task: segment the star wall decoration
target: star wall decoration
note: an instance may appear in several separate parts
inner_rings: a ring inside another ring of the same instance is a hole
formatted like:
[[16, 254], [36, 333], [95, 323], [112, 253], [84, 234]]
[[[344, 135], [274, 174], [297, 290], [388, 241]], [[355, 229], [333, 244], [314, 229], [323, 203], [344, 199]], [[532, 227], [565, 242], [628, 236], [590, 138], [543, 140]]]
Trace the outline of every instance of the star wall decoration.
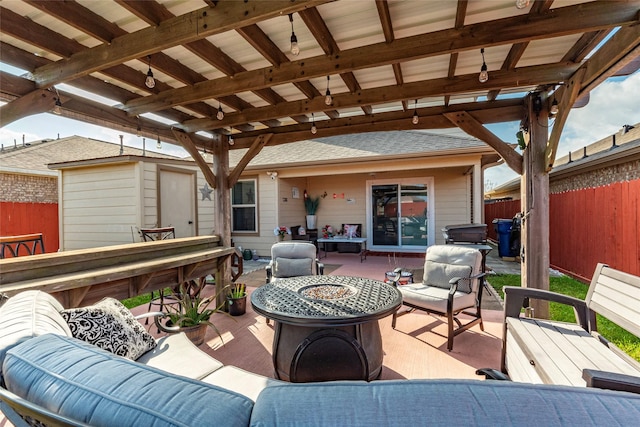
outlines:
[[203, 189], [202, 187], [199, 191], [201, 192], [202, 196], [202, 201], [206, 200], [204, 199], [212, 200], [211, 198], [211, 194], [213, 190], [209, 188], [207, 183], [205, 183]]

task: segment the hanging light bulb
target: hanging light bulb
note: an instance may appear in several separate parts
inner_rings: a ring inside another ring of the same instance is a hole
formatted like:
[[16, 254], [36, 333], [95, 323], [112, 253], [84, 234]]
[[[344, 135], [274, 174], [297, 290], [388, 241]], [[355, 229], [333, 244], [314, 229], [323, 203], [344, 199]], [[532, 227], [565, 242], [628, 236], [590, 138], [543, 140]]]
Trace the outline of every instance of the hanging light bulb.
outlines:
[[488, 68], [485, 61], [484, 54], [484, 48], [482, 48], [481, 51], [482, 58], [483, 62], [481, 67], [481, 71], [479, 75], [479, 82], [481, 83], [485, 83], [489, 78], [488, 72]]
[[60, 99], [58, 98], [56, 98], [54, 107], [52, 111], [53, 113], [57, 115], [61, 115], [62, 113], [61, 109], [62, 105]]
[[419, 117], [417, 111], [417, 98], [414, 103], [414, 113], [412, 118], [412, 122], [415, 126], [416, 125], [419, 123]]
[[151, 58], [149, 54], [148, 56], [148, 69], [147, 76], [145, 80], [145, 85], [149, 88], [151, 89], [155, 87], [155, 80], [150, 66]]
[[57, 115], [61, 115], [62, 113], [61, 109], [62, 105], [60, 100], [60, 96], [58, 91], [57, 88], [54, 87], [54, 88], [56, 92], [55, 104], [53, 109], [52, 112]]
[[317, 132], [317, 126], [316, 128], [314, 113], [312, 113], [312, 122], [311, 133], [315, 135]]
[[292, 29], [290, 41], [291, 41], [291, 50], [290, 48], [291, 53], [295, 56], [299, 55], [300, 51], [297, 38], [294, 32], [293, 21], [293, 17], [291, 12], [288, 16], [291, 23], [291, 31]]
[[556, 100], [555, 95], [553, 100], [549, 111], [551, 115], [555, 115], [557, 114], [559, 110], [557, 98]]
[[325, 96], [325, 103], [328, 107], [329, 106], [332, 104], [332, 98], [331, 93], [329, 88], [330, 76], [327, 76], [327, 86]]
[[230, 132], [228, 138], [228, 144], [231, 146], [233, 146], [235, 143], [233, 136], [233, 129], [234, 128], [230, 127]]
[[219, 102], [219, 106], [218, 111], [216, 115], [216, 117], [218, 120], [222, 120], [224, 117], [224, 113], [221, 107], [221, 105]]
[[517, 9], [523, 9], [529, 6], [530, 2], [530, 0], [516, 0], [515, 4]]
[[140, 123], [138, 123], [136, 131], [136, 135], [137, 137], [141, 137], [142, 136]]
[[161, 141], [159, 136], [158, 134], [156, 146], [157, 149], [161, 149], [162, 147]]

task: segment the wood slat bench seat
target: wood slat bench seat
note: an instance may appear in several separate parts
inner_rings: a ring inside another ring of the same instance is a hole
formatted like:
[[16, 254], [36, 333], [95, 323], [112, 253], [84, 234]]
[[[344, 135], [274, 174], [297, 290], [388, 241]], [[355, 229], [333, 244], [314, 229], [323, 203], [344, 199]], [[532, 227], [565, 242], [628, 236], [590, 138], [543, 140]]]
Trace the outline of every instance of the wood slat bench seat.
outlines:
[[[640, 364], [597, 333], [596, 312], [636, 335], [640, 337], [640, 278], [611, 268], [603, 264], [598, 264], [591, 283], [587, 297], [584, 301], [542, 290], [529, 288], [505, 287], [505, 323], [503, 339], [502, 371], [515, 381], [576, 386], [590, 386], [591, 372], [596, 371], [626, 375], [628, 380], [636, 384], [640, 393]], [[577, 316], [577, 324], [540, 319], [522, 317], [521, 308], [528, 305], [529, 299], [541, 299], [573, 305]], [[585, 370], [589, 371], [590, 375], [585, 375]]]
[[218, 236], [201, 236], [197, 237], [136, 243], [31, 256], [29, 263], [24, 262], [24, 258], [18, 258], [2, 260], [0, 267], [0, 291], [10, 296], [25, 290], [34, 289], [42, 290], [55, 296], [67, 307], [73, 307], [90, 304], [106, 296], [122, 299], [190, 281], [200, 280], [210, 274], [216, 276], [217, 283], [222, 283], [225, 262], [234, 252], [234, 248], [220, 246]]

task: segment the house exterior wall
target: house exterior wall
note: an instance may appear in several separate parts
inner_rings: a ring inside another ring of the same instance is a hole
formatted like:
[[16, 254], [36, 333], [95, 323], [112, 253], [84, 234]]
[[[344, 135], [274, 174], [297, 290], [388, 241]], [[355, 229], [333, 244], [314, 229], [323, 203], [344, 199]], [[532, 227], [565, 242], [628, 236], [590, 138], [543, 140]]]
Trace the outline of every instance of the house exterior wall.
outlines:
[[2, 188], [2, 192], [0, 192], [0, 201], [5, 202], [36, 203], [58, 203], [57, 182], [57, 177], [48, 175], [15, 174], [11, 173], [0, 173], [0, 188]]
[[[259, 211], [259, 222], [260, 228], [258, 236], [246, 234], [233, 233], [232, 238], [236, 247], [240, 246], [244, 249], [256, 249], [261, 257], [270, 257], [270, 248], [277, 240], [272, 231], [277, 226], [306, 225], [303, 193], [305, 188], [310, 196], [322, 196], [318, 210], [318, 230], [327, 225], [331, 225], [335, 230], [339, 230], [342, 224], [349, 223], [363, 224], [363, 237], [367, 237], [366, 217], [367, 203], [367, 181], [378, 179], [401, 179], [421, 177], [429, 177], [434, 179], [434, 193], [430, 195], [435, 208], [435, 244], [444, 244], [444, 239], [441, 230], [447, 225], [471, 222], [472, 214], [471, 197], [472, 175], [466, 173], [469, 169], [469, 163], [464, 166], [421, 168], [376, 173], [366, 172], [347, 173], [349, 166], [343, 166], [341, 173], [326, 175], [295, 176], [289, 177], [285, 171], [279, 172], [279, 176], [273, 180], [263, 172], [252, 175], [245, 175], [241, 178], [258, 177]], [[298, 187], [300, 199], [292, 199], [292, 187]]]

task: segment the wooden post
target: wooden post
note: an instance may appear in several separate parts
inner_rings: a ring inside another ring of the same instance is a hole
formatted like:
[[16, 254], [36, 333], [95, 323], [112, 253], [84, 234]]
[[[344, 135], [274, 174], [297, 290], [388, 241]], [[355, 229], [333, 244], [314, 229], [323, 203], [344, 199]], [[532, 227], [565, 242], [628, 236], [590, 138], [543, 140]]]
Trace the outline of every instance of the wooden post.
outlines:
[[[214, 191], [216, 205], [215, 226], [215, 234], [219, 234], [223, 246], [231, 246], [231, 208], [230, 189], [228, 185], [229, 169], [229, 148], [227, 139], [223, 137], [223, 140], [214, 143], [213, 157], [213, 172], [216, 178], [216, 185]], [[231, 256], [221, 266], [219, 274], [216, 277], [216, 285], [217, 305], [224, 303], [225, 296], [222, 291], [225, 286], [231, 283]]]
[[[529, 143], [523, 154], [524, 164], [524, 171], [521, 181], [521, 197], [524, 216], [522, 223], [521, 242], [524, 249], [522, 253], [522, 271], [521, 286], [549, 290], [549, 179], [546, 164], [545, 154], [548, 137], [548, 113], [546, 95], [541, 93], [533, 93], [528, 96], [528, 122], [530, 137]], [[540, 318], [549, 318], [549, 306], [547, 301], [532, 301], [531, 305], [534, 309], [534, 316]]]

